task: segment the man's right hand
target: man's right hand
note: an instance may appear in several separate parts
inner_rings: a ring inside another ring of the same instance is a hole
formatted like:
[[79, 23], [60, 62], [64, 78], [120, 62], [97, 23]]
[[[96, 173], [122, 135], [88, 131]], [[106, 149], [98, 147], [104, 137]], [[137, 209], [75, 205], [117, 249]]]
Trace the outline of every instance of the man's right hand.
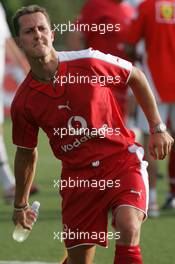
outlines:
[[31, 230], [32, 228], [32, 224], [36, 219], [37, 216], [35, 212], [34, 212], [30, 207], [25, 210], [20, 211], [16, 211], [14, 208], [13, 216], [12, 218], [15, 225], [19, 224], [25, 229]]

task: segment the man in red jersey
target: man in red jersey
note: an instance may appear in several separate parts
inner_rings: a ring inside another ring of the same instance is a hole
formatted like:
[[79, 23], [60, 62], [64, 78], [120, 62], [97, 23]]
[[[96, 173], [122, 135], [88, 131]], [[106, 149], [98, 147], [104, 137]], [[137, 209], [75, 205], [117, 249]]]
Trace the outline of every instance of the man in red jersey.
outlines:
[[138, 264], [143, 263], [139, 247], [140, 227], [147, 213], [148, 192], [147, 162], [143, 161], [143, 148], [135, 143], [133, 133], [125, 127], [119, 112], [111, 90], [129, 84], [143, 109], [149, 122], [151, 132], [150, 145], [150, 151], [154, 158], [163, 159], [170, 151], [173, 141], [171, 137], [162, 127], [162, 121], [158, 112], [154, 98], [147, 82], [142, 72], [125, 60], [90, 49], [74, 52], [56, 52], [53, 46], [54, 35], [51, 29], [49, 18], [44, 8], [36, 6], [29, 6], [18, 10], [14, 17], [14, 25], [19, 45], [25, 53], [31, 67], [31, 70], [15, 96], [11, 110], [13, 125], [13, 141], [17, 148], [15, 162], [16, 189], [13, 219], [15, 224], [20, 224], [27, 229], [31, 229], [31, 225], [25, 220], [29, 217], [33, 219], [35, 215], [28, 206], [28, 193], [34, 176], [37, 159], [37, 140], [39, 128], [43, 129], [49, 139], [51, 147], [56, 157], [62, 160], [62, 172], [61, 179], [64, 183], [64, 188], [60, 188], [62, 199], [62, 218], [64, 229], [64, 239], [68, 252], [68, 258], [64, 263], [89, 264], [93, 262], [95, 250], [95, 245], [107, 246], [107, 239], [109, 234], [107, 230], [108, 212], [112, 209], [113, 219], [113, 225], [120, 235], [114, 234], [113, 238], [117, 239], [115, 259], [114, 263], [126, 264], [133, 263]]
[[[146, 53], [143, 60], [143, 69], [148, 79], [154, 94], [158, 102], [158, 108], [164, 122], [170, 121], [170, 129], [174, 139], [175, 137], [175, 82], [174, 72], [175, 64], [175, 48], [173, 44], [175, 39], [174, 33], [175, 31], [175, 0], [169, 0], [165, 1], [161, 0], [154, 1], [154, 0], [149, 1], [144, 1], [139, 5], [134, 18], [128, 32], [128, 43], [134, 45], [141, 39], [143, 39], [145, 43]], [[146, 157], [150, 165], [148, 169], [150, 177], [150, 216], [158, 216], [156, 202], [156, 187], [157, 165], [156, 163], [149, 154], [148, 146], [149, 142], [149, 128], [146, 122], [143, 112], [139, 109], [138, 118], [138, 125], [144, 133], [144, 138], [146, 154]], [[170, 194], [163, 208], [170, 208], [175, 206], [175, 149], [172, 148], [169, 161], [169, 170]]]
[[[108, 53], [113, 55], [118, 56], [124, 59], [129, 59], [125, 51], [125, 46], [126, 33], [128, 28], [130, 24], [134, 13], [134, 9], [129, 3], [125, 3], [121, 0], [88, 0], [83, 6], [79, 16], [75, 24], [76, 26], [74, 31], [69, 33], [68, 38], [68, 45], [71, 50], [79, 50], [91, 47], [107, 54]], [[120, 107], [123, 116], [126, 120], [128, 110], [127, 107], [127, 101], [128, 97], [127, 92], [127, 86], [122, 90], [118, 90], [114, 92]]]

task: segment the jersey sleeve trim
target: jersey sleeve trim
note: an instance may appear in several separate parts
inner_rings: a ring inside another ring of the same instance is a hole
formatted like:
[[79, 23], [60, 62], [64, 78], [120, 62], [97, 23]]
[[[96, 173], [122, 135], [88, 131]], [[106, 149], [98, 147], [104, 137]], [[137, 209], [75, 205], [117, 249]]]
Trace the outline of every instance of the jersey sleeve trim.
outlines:
[[60, 62], [67, 61], [71, 61], [79, 59], [83, 59], [87, 58], [98, 59], [111, 64], [115, 65], [119, 67], [127, 70], [130, 71], [132, 70], [132, 63], [118, 57], [114, 56], [110, 54], [105, 54], [97, 50], [94, 50], [91, 48], [88, 49], [79, 51], [61, 52], [58, 53], [58, 57]]

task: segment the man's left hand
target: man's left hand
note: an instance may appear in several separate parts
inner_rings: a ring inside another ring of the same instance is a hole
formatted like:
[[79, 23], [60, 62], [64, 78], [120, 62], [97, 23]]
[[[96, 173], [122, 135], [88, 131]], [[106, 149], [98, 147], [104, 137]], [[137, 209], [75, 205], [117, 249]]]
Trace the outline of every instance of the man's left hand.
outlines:
[[174, 139], [172, 138], [168, 132], [162, 132], [164, 133], [159, 133], [151, 134], [150, 137], [149, 146], [149, 150], [151, 155], [155, 160], [160, 159], [158, 160], [162, 160], [170, 153], [173, 143], [174, 143]]

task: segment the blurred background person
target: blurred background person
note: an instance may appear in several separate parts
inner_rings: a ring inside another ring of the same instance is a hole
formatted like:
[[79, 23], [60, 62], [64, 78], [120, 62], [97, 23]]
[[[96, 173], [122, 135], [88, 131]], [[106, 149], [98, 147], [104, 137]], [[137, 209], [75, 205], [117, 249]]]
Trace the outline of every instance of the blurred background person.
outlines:
[[[125, 43], [126, 33], [129, 26], [131, 22], [132, 17], [134, 13], [134, 8], [128, 3], [121, 0], [88, 0], [84, 5], [81, 10], [79, 15], [76, 20], [75, 25], [76, 25], [75, 30], [69, 33], [68, 38], [68, 46], [70, 50], [78, 50], [87, 48], [91, 47], [94, 49], [120, 57], [124, 59], [128, 60], [129, 58], [125, 51]], [[124, 119], [126, 120], [128, 112], [131, 112], [128, 108], [128, 101], [127, 89], [123, 90], [112, 91], [114, 92], [121, 110]], [[134, 112], [134, 108], [132, 107], [132, 114]], [[134, 103], [130, 103], [131, 107]], [[90, 27], [84, 26], [86, 25]]]
[[[25, 57], [21, 52], [17, 46], [14, 40], [11, 36], [9, 28], [7, 23], [6, 18], [5, 12], [1, 3], [0, 4], [0, 180], [2, 183], [3, 195], [5, 202], [10, 203], [13, 201], [15, 188], [15, 179], [13, 175], [9, 165], [8, 160], [6, 149], [4, 142], [3, 133], [4, 111], [3, 85], [5, 70], [5, 56], [16, 65], [22, 68], [24, 74], [27, 74], [29, 70], [29, 66], [27, 61]], [[31, 194], [37, 193], [38, 189], [34, 184], [31, 189]]]
[[[175, 48], [174, 44], [175, 38], [175, 0], [169, 0], [165, 1], [161, 0], [149, 0], [141, 2], [137, 9], [128, 33], [127, 41], [130, 45], [128, 50], [132, 58], [135, 57], [135, 46], [142, 38], [144, 41], [146, 50], [143, 59], [142, 69], [145, 73], [158, 102], [159, 110], [160, 113], [164, 122], [169, 121], [170, 126], [169, 127], [174, 138], [175, 138], [175, 77], [174, 73], [175, 63]], [[156, 180], [158, 172], [157, 163], [148, 153], [148, 145], [149, 129], [143, 113], [139, 108], [138, 115], [138, 126], [142, 129], [146, 154], [146, 158], [149, 163], [148, 171], [150, 176], [150, 192], [149, 215], [156, 218], [159, 214], [157, 202], [156, 185]], [[169, 194], [162, 208], [164, 209], [169, 208], [175, 208], [175, 147], [173, 147], [170, 156], [168, 168], [169, 168]]]

